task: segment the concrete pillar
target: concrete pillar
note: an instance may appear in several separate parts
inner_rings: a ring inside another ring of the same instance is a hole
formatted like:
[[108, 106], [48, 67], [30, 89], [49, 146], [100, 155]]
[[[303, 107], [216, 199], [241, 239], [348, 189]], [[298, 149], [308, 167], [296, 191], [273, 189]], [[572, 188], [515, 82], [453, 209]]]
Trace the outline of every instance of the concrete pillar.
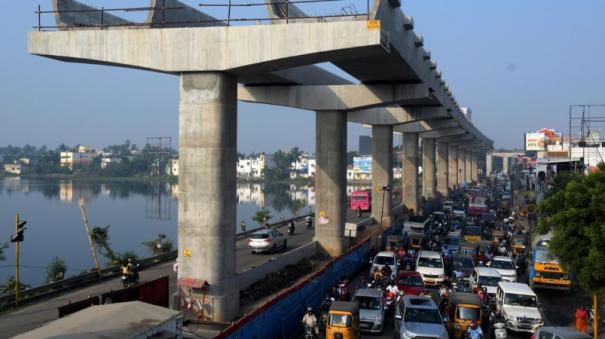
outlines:
[[503, 171], [503, 173], [507, 174], [509, 171], [509, 157], [505, 156], [506, 157], [502, 157]]
[[449, 188], [453, 190], [458, 188], [458, 147], [455, 145], [449, 143], [448, 158], [448, 167], [449, 177], [448, 182]]
[[472, 168], [471, 164], [472, 158], [472, 151], [468, 150], [467, 150], [466, 154], [465, 169], [465, 180], [467, 183], [471, 183], [473, 181], [472, 178]]
[[492, 155], [488, 153], [486, 153], [486, 170], [485, 174], [486, 176], [491, 174], [492, 172], [492, 167], [493, 165], [492, 160]]
[[419, 133], [403, 133], [403, 154], [402, 203], [409, 209], [413, 209], [414, 213], [418, 213], [419, 205], [418, 189], [419, 183], [418, 170], [419, 162], [418, 149]]
[[448, 197], [448, 172], [449, 174], [448, 165], [448, 144], [444, 142], [439, 142], [437, 145], [437, 191], [444, 197]]
[[435, 195], [436, 186], [435, 185], [436, 151], [434, 138], [422, 138], [422, 166], [423, 170], [422, 179], [423, 179], [422, 186], [423, 196], [428, 200], [432, 199]]
[[471, 180], [474, 182], [478, 182], [478, 153], [476, 152], [472, 152], [471, 161]]
[[[384, 229], [391, 226], [392, 222], [392, 199], [393, 177], [393, 128], [391, 125], [383, 126], [372, 126], [372, 144], [373, 148], [372, 167], [372, 217], [380, 223]], [[390, 191], [383, 190], [384, 187], [390, 187]]]
[[[206, 73], [183, 73], [180, 78], [179, 130], [179, 156], [180, 172], [179, 178], [178, 235], [179, 263], [178, 278], [205, 281], [209, 284], [206, 290], [205, 301], [209, 316], [216, 321], [230, 321], [237, 317], [239, 306], [239, 290], [236, 279], [235, 237], [236, 207], [237, 84], [235, 77], [226, 73], [210, 72]], [[203, 294], [196, 294], [191, 297], [202, 300]]]
[[316, 221], [315, 238], [319, 243], [322, 249], [332, 256], [338, 256], [344, 253], [346, 249], [346, 244], [344, 234], [344, 229], [346, 218], [346, 205], [347, 201], [346, 190], [347, 114], [343, 111], [321, 111], [316, 113], [316, 159], [317, 159], [315, 180], [316, 194]]
[[457, 175], [457, 182], [459, 187], [464, 183], [465, 167], [465, 151], [464, 149], [459, 147], [458, 150], [458, 161], [457, 166], [458, 164]]

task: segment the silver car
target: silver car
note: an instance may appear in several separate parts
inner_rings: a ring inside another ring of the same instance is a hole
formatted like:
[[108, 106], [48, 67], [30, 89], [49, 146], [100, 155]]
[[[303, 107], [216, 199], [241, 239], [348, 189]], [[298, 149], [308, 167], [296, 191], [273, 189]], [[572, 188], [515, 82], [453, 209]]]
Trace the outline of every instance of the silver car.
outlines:
[[376, 333], [380, 333], [384, 330], [385, 312], [385, 307], [382, 296], [382, 292], [378, 289], [362, 288], [357, 290], [352, 300], [359, 305], [359, 312], [360, 320], [359, 327], [361, 331]]
[[444, 339], [448, 339], [449, 337], [438, 308], [434, 301], [430, 297], [418, 296], [413, 296], [405, 295], [397, 308], [395, 315], [395, 338], [404, 339], [411, 339], [419, 337], [425, 338]]
[[268, 251], [274, 252], [280, 249], [287, 249], [287, 240], [284, 234], [274, 229], [270, 230], [264, 230], [258, 231], [250, 235], [249, 242], [249, 246], [253, 253]]

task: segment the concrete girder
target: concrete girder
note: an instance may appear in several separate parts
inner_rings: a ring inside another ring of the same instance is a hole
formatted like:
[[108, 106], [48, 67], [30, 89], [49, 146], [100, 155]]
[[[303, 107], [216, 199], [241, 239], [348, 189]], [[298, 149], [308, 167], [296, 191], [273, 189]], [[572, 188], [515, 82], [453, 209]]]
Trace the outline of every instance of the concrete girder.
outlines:
[[431, 103], [431, 97], [427, 86], [419, 84], [384, 85], [363, 85], [351, 84], [349, 85], [291, 86], [240, 86], [238, 90], [238, 99], [242, 101], [277, 105], [317, 111], [322, 110], [339, 110], [354, 111], [369, 108], [407, 104]]
[[477, 143], [477, 141], [473, 141], [476, 138], [472, 135], [468, 134], [464, 134], [462, 135], [445, 137], [438, 140], [441, 142], [446, 142], [448, 143], [458, 145], [456, 146], [462, 145], [466, 142], [472, 141], [474, 142], [472, 143]]
[[467, 133], [464, 129], [457, 127], [453, 128], [451, 128], [436, 130], [429, 131], [427, 132], [421, 133], [421, 137], [424, 138], [441, 138], [460, 135], [463, 135]]
[[[33, 32], [29, 32], [28, 51], [32, 54], [72, 62], [100, 64], [142, 69], [168, 73], [176, 73], [210, 71], [227, 71], [233, 74], [252, 72], [268, 72], [340, 59], [357, 53], [366, 54], [382, 50], [380, 29], [368, 29], [366, 21], [329, 22], [309, 23], [302, 25], [267, 25], [157, 29], [83, 30], [78, 30]], [[294, 44], [276, 44], [276, 41], [285, 41], [289, 37], [307, 37]], [[199, 48], [210, 45], [220, 47], [212, 48]]]
[[449, 118], [447, 112], [437, 107], [411, 107], [405, 108], [399, 107], [395, 107], [373, 108], [350, 112], [348, 112], [348, 121], [368, 125], [398, 125], [416, 122], [417, 121], [423, 121]]

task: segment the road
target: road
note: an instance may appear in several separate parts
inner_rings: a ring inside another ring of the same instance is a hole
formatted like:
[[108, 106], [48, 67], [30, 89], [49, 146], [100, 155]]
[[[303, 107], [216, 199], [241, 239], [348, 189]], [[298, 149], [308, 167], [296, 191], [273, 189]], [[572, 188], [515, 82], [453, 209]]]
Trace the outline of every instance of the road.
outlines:
[[[32, 304], [0, 316], [0, 338], [7, 338], [33, 329], [58, 318], [58, 307], [87, 298], [91, 296], [122, 288], [120, 278], [115, 278], [94, 285], [74, 290], [43, 301]], [[276, 258], [281, 255], [283, 251], [265, 254], [251, 254], [246, 237], [238, 240], [236, 244], [236, 272], [242, 272]], [[176, 275], [172, 270], [173, 262], [168, 262], [152, 267], [140, 272], [141, 280], [151, 280], [168, 275], [170, 279], [170, 296], [176, 291]], [[314, 234], [314, 230], [307, 230], [303, 222], [297, 222], [294, 236], [288, 236], [288, 250], [294, 249], [312, 241]], [[360, 219], [353, 213], [349, 211], [346, 218], [350, 222], [358, 222], [367, 217], [367, 213]], [[284, 234], [288, 231], [284, 228]]]

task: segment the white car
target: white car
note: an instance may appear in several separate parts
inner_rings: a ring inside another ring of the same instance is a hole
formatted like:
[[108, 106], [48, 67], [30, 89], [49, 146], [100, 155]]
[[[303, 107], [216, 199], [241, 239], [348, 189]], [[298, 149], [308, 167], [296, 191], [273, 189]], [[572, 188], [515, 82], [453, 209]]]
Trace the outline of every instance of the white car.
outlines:
[[264, 230], [258, 231], [250, 235], [249, 242], [249, 246], [253, 253], [263, 252], [267, 251], [274, 252], [280, 249], [287, 249], [287, 240], [285, 235], [277, 230], [272, 229], [270, 230]]
[[389, 265], [391, 269], [391, 279], [395, 280], [395, 276], [398, 271], [398, 261], [395, 253], [383, 251], [378, 253], [373, 259], [372, 264], [372, 269], [377, 268], [380, 272], [385, 265]]
[[503, 256], [495, 256], [490, 263], [489, 267], [497, 270], [500, 274], [503, 280], [510, 282], [516, 282], [517, 278], [516, 267], [511, 257]]
[[442, 257], [440, 253], [435, 251], [426, 251], [422, 250], [418, 255], [416, 266], [416, 272], [420, 273], [422, 277], [424, 284], [430, 286], [437, 286], [441, 285], [444, 280], [445, 276], [444, 265]]
[[497, 310], [505, 319], [506, 328], [513, 331], [535, 333], [544, 323], [539, 307], [538, 300], [536, 295], [527, 284], [504, 282], [499, 282], [496, 294], [496, 304]]
[[502, 278], [498, 271], [494, 269], [487, 267], [475, 267], [473, 272], [471, 276], [471, 286], [473, 289], [479, 285], [477, 284], [481, 284], [482, 288], [485, 288], [488, 294], [495, 297], [497, 287]]

